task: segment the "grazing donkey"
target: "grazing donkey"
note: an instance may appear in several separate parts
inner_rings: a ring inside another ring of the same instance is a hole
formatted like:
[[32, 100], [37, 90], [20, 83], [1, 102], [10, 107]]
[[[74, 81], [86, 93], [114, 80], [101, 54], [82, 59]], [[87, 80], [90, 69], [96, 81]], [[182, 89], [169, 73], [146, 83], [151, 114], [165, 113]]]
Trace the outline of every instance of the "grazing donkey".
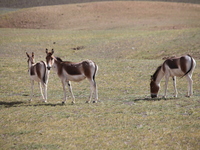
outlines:
[[[30, 56], [26, 51], [26, 54], [28, 58], [28, 66], [29, 70], [28, 71], [30, 76], [31, 82], [31, 97], [30, 101], [32, 101], [33, 94], [34, 82], [35, 81], [39, 83], [41, 94], [44, 102], [47, 102], [47, 87], [49, 75], [49, 70], [48, 72], [46, 62], [42, 61], [41, 61], [37, 63], [36, 64], [34, 58], [34, 54], [32, 51], [32, 56]], [[42, 87], [43, 86], [44, 90], [44, 96], [43, 93]], [[41, 87], [41, 83], [42, 85]]]
[[87, 60], [77, 63], [66, 61], [62, 61], [62, 59], [58, 57], [54, 57], [53, 55], [54, 51], [53, 48], [51, 52], [48, 52], [48, 49], [46, 49], [46, 54], [47, 54], [46, 58], [47, 66], [48, 69], [53, 68], [61, 80], [63, 86], [64, 96], [64, 101], [62, 102], [63, 104], [65, 103], [67, 99], [66, 92], [66, 83], [67, 83], [69, 90], [73, 99], [72, 103], [75, 103], [75, 98], [73, 94], [71, 85], [70, 81], [73, 81], [78, 82], [83, 80], [87, 78], [90, 83], [91, 91], [89, 99], [86, 103], [90, 103], [91, 100], [94, 92], [95, 96], [95, 100], [92, 102], [95, 103], [99, 100], [98, 99], [97, 86], [95, 80], [95, 76], [97, 72], [98, 68], [98, 67], [93, 61], [89, 60]]
[[153, 75], [154, 76], [151, 76], [150, 88], [151, 96], [152, 98], [157, 97], [158, 92], [160, 88], [160, 82], [164, 75], [165, 77], [165, 91], [164, 98], [166, 98], [167, 88], [169, 77], [172, 77], [173, 81], [173, 84], [175, 92], [175, 97], [177, 97], [176, 80], [176, 76], [180, 77], [184, 77], [185, 76], [188, 82], [188, 91], [187, 95], [188, 97], [192, 96], [193, 92], [192, 83], [193, 85], [192, 74], [195, 68], [196, 64], [195, 60], [189, 55], [184, 55], [186, 56], [178, 57], [174, 57], [166, 59], [163, 64], [158, 67]]

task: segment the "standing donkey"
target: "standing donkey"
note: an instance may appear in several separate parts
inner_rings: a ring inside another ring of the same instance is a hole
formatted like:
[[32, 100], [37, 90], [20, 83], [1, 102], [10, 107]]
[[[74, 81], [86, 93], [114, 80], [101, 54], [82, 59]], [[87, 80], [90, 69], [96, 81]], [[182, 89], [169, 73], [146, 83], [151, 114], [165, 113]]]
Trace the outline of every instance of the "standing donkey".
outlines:
[[[34, 82], [35, 81], [39, 83], [39, 85], [42, 97], [44, 102], [47, 102], [47, 87], [49, 75], [49, 70], [47, 70], [47, 67], [46, 62], [42, 61], [41, 61], [37, 63], [36, 64], [34, 58], [34, 54], [32, 51], [32, 56], [30, 56], [26, 51], [26, 54], [28, 58], [28, 66], [29, 70], [28, 71], [30, 76], [31, 82], [31, 97], [30, 101], [32, 101], [33, 94]], [[44, 96], [43, 94], [42, 85], [44, 89]]]
[[90, 103], [91, 100], [94, 92], [95, 96], [95, 100], [92, 102], [95, 103], [99, 100], [98, 99], [97, 86], [95, 80], [95, 76], [97, 72], [98, 68], [98, 67], [93, 61], [89, 60], [87, 60], [77, 63], [66, 61], [62, 61], [62, 59], [58, 57], [54, 57], [53, 55], [54, 51], [53, 48], [51, 52], [50, 51], [49, 53], [47, 48], [46, 51], [47, 57], [46, 55], [47, 67], [48, 69], [53, 68], [61, 80], [63, 86], [64, 96], [64, 101], [62, 102], [63, 104], [65, 103], [67, 99], [66, 92], [66, 83], [67, 83], [69, 90], [73, 99], [72, 103], [75, 103], [75, 98], [73, 94], [71, 85], [70, 81], [73, 81], [78, 82], [83, 80], [87, 78], [90, 83], [91, 91], [89, 99], [86, 103]]
[[188, 91], [187, 95], [188, 97], [192, 96], [193, 92], [192, 83], [193, 85], [192, 74], [195, 68], [196, 64], [195, 60], [189, 55], [184, 55], [186, 56], [178, 57], [174, 57], [166, 59], [163, 64], [159, 66], [151, 78], [150, 88], [151, 96], [152, 98], [157, 97], [158, 92], [160, 88], [160, 83], [161, 79], [165, 76], [165, 91], [164, 98], [166, 98], [167, 88], [169, 77], [172, 77], [173, 81], [173, 84], [175, 92], [175, 97], [177, 97], [176, 80], [176, 76], [180, 77], [184, 77], [185, 76], [188, 82]]

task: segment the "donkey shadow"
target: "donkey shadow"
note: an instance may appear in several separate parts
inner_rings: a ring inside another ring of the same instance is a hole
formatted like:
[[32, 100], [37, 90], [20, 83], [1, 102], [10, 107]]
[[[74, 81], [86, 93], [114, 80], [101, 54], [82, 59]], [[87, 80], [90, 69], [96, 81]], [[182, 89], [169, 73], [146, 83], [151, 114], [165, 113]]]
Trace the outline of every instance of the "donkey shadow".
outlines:
[[20, 105], [24, 103], [23, 101], [14, 101], [10, 102], [0, 101], [0, 106], [3, 106], [7, 108], [10, 107], [14, 107], [18, 105]]
[[3, 106], [6, 108], [14, 107], [18, 107], [33, 106], [53, 106], [51, 107], [59, 106], [63, 106], [63, 104], [61, 103], [55, 103], [57, 104], [49, 103], [33, 103], [25, 101], [14, 101], [10, 102], [0, 101], [0, 107]]
[[165, 100], [169, 100], [180, 99], [178, 98], [172, 97], [166, 98], [162, 97], [154, 98], [147, 97], [145, 98], [138, 98], [133, 100], [134, 102], [141, 101], [158, 101]]

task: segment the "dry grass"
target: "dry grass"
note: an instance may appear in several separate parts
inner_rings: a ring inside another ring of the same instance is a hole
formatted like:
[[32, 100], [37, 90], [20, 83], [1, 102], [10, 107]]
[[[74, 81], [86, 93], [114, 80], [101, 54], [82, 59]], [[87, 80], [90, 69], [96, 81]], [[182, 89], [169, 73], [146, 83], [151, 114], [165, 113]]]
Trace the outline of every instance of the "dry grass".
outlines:
[[[149, 98], [149, 78], [156, 68], [162, 61], [161, 59], [149, 59], [158, 57], [142, 53], [142, 48], [140, 56], [129, 57], [129, 49], [125, 50], [122, 42], [115, 48], [112, 47], [117, 40], [126, 41], [127, 34], [123, 35], [126, 30], [111, 30], [107, 36], [103, 31], [91, 31], [39, 30], [3, 29], [0, 31], [7, 35], [6, 37], [1, 37], [1, 55], [0, 59], [1, 63], [0, 68], [1, 95], [0, 108], [1, 120], [0, 124], [1, 128], [0, 133], [1, 137], [0, 144], [2, 149], [151, 149], [183, 149], [186, 147], [189, 149], [198, 149], [199, 145], [199, 92], [199, 79], [200, 71], [197, 66], [193, 77], [194, 81], [194, 96], [189, 99], [184, 97], [186, 90], [187, 84], [184, 79], [178, 79], [177, 84], [178, 84], [179, 98], [173, 99], [173, 90], [171, 82], [168, 91], [169, 98], [166, 100], [161, 99], [153, 100]], [[61, 82], [55, 73], [51, 71], [48, 89], [48, 104], [42, 103], [37, 84], [35, 90], [35, 96], [33, 102], [28, 104], [30, 88], [30, 84], [27, 73], [27, 68], [25, 50], [29, 52], [34, 51], [36, 56], [36, 60], [44, 60], [46, 46], [50, 47], [54, 46], [56, 56], [59, 56], [65, 60], [79, 61], [88, 58], [94, 60], [99, 66], [98, 74], [96, 78], [99, 91], [99, 103], [95, 104], [84, 104], [89, 95], [89, 85], [87, 81], [72, 84], [77, 104], [71, 105], [71, 96], [64, 107], [61, 104], [63, 96]], [[150, 34], [147, 32], [140, 34], [133, 31], [129, 35], [136, 34], [140, 35], [134, 39], [146, 39], [146, 45], [151, 45], [153, 38], [145, 38]], [[75, 51], [70, 48], [76, 47], [78, 44], [86, 46], [84, 49]], [[71, 38], [67, 42], [64, 40], [65, 34]], [[162, 31], [155, 31], [155, 37], [160, 35]], [[171, 33], [162, 40], [170, 39]], [[188, 31], [187, 35], [193, 34], [194, 30]], [[159, 93], [163, 95], [163, 87]], [[106, 41], [106, 46], [100, 46]], [[120, 55], [120, 49], [124, 49]], [[200, 59], [196, 58], [198, 64]], [[181, 53], [188, 53], [185, 50]], [[187, 43], [195, 42], [191, 40]], [[14, 32], [16, 36], [12, 36]], [[52, 43], [56, 40], [56, 44]], [[151, 46], [156, 47], [156, 44]], [[162, 88], [164, 83], [161, 83]]]

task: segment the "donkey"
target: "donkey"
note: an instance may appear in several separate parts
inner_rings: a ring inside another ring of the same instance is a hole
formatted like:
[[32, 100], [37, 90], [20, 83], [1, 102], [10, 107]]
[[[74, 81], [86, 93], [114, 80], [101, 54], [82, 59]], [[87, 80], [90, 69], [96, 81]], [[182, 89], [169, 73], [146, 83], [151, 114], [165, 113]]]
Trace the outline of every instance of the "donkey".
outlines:
[[46, 54], [47, 54], [46, 58], [47, 66], [48, 69], [53, 68], [53, 69], [57, 74], [61, 80], [63, 86], [64, 96], [64, 101], [62, 102], [63, 104], [65, 103], [67, 99], [66, 92], [66, 83], [67, 83], [69, 90], [73, 99], [72, 104], [76, 103], [75, 102], [75, 98], [74, 95], [72, 91], [71, 82], [69, 81], [73, 81], [78, 82], [83, 80], [87, 78], [90, 83], [91, 91], [89, 99], [86, 103], [90, 103], [92, 98], [93, 94], [95, 94], [95, 100], [92, 102], [95, 103], [99, 100], [98, 99], [97, 86], [95, 80], [95, 76], [97, 72], [98, 68], [98, 67], [93, 61], [89, 60], [87, 60], [77, 63], [72, 62], [68, 61], [63, 61], [61, 58], [52, 56], [54, 52], [53, 48], [51, 52], [48, 52], [48, 49], [46, 49]]
[[[30, 101], [32, 101], [33, 94], [34, 82], [35, 81], [39, 83], [39, 85], [42, 97], [44, 102], [47, 102], [47, 87], [49, 75], [49, 70], [47, 70], [47, 67], [46, 62], [42, 61], [41, 61], [37, 63], [36, 64], [34, 58], [34, 54], [32, 51], [32, 56], [30, 56], [26, 51], [26, 54], [28, 58], [28, 69], [29, 67], [28, 71], [30, 76], [31, 82], [31, 97]], [[44, 96], [43, 94], [42, 85], [44, 89]]]
[[160, 83], [161, 79], [165, 76], [165, 91], [164, 98], [166, 98], [167, 90], [167, 88], [169, 77], [172, 77], [173, 81], [173, 84], [175, 93], [174, 97], [177, 97], [176, 80], [176, 76], [179, 77], [183, 77], [185, 76], [188, 82], [188, 91], [187, 95], [188, 97], [192, 96], [193, 92], [192, 83], [193, 85], [192, 75], [195, 68], [196, 64], [195, 60], [189, 55], [184, 55], [186, 56], [178, 57], [174, 57], [166, 59], [163, 64], [158, 67], [155, 72], [151, 77], [150, 88], [151, 96], [152, 98], [157, 97], [158, 92], [160, 88]]

